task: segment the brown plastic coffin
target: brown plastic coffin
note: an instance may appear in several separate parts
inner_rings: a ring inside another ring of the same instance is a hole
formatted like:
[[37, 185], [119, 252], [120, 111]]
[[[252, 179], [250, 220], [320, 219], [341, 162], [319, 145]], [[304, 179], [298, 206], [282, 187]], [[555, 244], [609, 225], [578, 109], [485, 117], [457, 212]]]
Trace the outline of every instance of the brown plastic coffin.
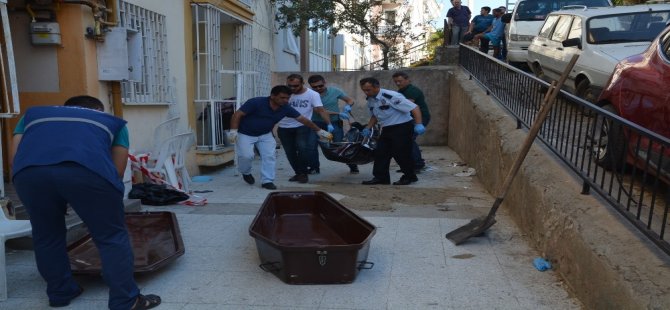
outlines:
[[[174, 261], [185, 252], [184, 246], [177, 220], [174, 212], [134, 212], [125, 214], [125, 218], [131, 241], [134, 255], [134, 264], [136, 273], [152, 272]], [[100, 274], [102, 267], [99, 253], [89, 234], [68, 246], [72, 272], [76, 274]]]
[[374, 226], [358, 216], [324, 192], [273, 192], [268, 195], [252, 223], [249, 229], [250, 236], [254, 237], [261, 262], [260, 267], [264, 270], [272, 273], [288, 284], [324, 284], [351, 283], [361, 269], [370, 269], [374, 264], [367, 261], [370, 242], [376, 231]]

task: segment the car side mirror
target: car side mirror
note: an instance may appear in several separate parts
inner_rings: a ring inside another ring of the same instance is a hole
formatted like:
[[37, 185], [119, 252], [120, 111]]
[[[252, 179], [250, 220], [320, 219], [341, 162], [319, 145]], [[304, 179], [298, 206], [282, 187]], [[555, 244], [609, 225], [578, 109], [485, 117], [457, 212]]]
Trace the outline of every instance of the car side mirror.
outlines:
[[580, 49], [582, 49], [581, 39], [579, 38], [570, 38], [572, 39], [567, 39], [563, 41], [562, 42], [563, 47], [575, 47], [575, 46]]

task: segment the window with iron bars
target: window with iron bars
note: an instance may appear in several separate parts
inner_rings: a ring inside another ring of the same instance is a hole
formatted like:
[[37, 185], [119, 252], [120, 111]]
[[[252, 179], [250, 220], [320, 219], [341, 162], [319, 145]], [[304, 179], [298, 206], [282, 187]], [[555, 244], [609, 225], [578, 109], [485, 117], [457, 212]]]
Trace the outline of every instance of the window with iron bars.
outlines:
[[166, 17], [162, 15], [133, 4], [119, 0], [119, 26], [127, 29], [129, 38], [133, 36], [139, 36], [134, 40], [129, 40], [129, 54], [137, 60], [134, 64], [132, 78], [121, 83], [122, 89], [122, 99], [124, 104], [166, 104], [173, 103], [172, 92], [172, 87], [169, 82], [169, 71], [167, 49]]

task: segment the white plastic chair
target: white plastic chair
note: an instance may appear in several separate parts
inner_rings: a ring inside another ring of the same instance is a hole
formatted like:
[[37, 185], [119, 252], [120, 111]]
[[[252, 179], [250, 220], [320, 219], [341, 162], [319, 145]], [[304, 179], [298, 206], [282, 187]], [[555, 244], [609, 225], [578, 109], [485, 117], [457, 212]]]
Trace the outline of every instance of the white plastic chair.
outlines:
[[21, 237], [31, 236], [32, 232], [32, 228], [29, 220], [11, 220], [6, 217], [4, 212], [0, 208], [0, 236], [2, 243], [0, 259], [0, 301], [7, 300], [6, 262], [5, 243], [8, 240]]
[[[169, 138], [162, 142], [155, 156], [153, 154], [151, 159], [155, 159], [155, 164], [146, 168], [152, 173], [160, 173], [166, 176], [167, 182], [174, 187], [181, 189], [188, 193], [190, 184], [190, 177], [186, 168], [185, 161], [186, 154], [195, 142], [195, 134], [191, 132], [176, 135]], [[154, 161], [150, 159], [150, 163]], [[177, 175], [179, 172], [179, 178]], [[180, 182], [182, 186], [180, 187]]]
[[171, 137], [176, 135], [179, 121], [180, 117], [176, 116], [168, 119], [164, 121], [157, 125], [158, 126], [154, 129], [153, 144], [153, 148], [152, 152], [157, 154], [162, 143], [162, 142]]

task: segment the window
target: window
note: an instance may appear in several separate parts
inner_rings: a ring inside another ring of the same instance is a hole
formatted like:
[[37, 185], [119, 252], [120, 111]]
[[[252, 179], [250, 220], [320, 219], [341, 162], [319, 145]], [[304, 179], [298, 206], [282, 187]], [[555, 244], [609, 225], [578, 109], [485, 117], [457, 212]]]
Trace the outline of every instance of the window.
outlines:
[[568, 39], [577, 38], [581, 38], [582, 32], [582, 27], [581, 18], [579, 17], [574, 17], [572, 24], [572, 27], [568, 35]]
[[544, 38], [548, 38], [552, 31], [555, 24], [559, 17], [558, 15], [553, 15], [548, 17], [541, 30], [539, 34], [539, 36]]
[[666, 61], [670, 61], [670, 32], [666, 32], [664, 36], [661, 39], [660, 46], [661, 50], [665, 57]]
[[572, 16], [566, 15], [562, 15], [556, 25], [554, 32], [552, 33], [551, 40], [561, 42], [567, 38], [570, 29], [572, 18]]
[[127, 29], [129, 42], [129, 57], [135, 60], [130, 62], [133, 67], [132, 78], [121, 83], [123, 103], [129, 104], [165, 104], [174, 101], [171, 95], [172, 91], [169, 81], [169, 74], [167, 50], [166, 16], [120, 0], [119, 5], [119, 26]]

